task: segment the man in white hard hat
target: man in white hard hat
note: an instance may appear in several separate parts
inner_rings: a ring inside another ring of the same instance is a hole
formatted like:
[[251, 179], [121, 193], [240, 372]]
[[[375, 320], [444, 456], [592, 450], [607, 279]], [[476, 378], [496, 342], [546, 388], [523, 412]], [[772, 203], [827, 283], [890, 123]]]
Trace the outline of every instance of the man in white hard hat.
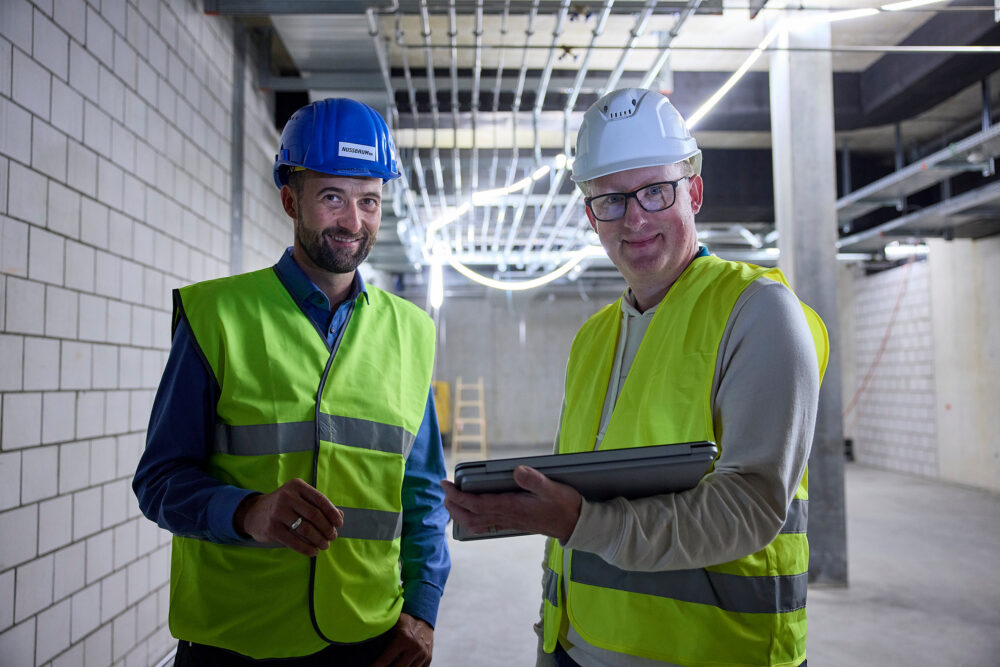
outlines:
[[660, 665], [804, 665], [806, 634], [805, 602], [808, 572], [806, 464], [812, 440], [820, 382], [829, 352], [825, 329], [817, 315], [793, 295], [780, 271], [717, 259], [698, 243], [694, 219], [702, 204], [701, 153], [678, 112], [663, 95], [640, 89], [625, 89], [604, 96], [587, 111], [579, 132], [573, 178], [585, 194], [586, 214], [607, 253], [629, 284], [625, 295], [590, 318], [576, 335], [570, 354], [556, 452], [563, 453], [709, 440], [718, 443], [720, 455], [695, 489], [631, 500], [587, 501], [574, 490], [523, 466], [515, 471], [515, 480], [527, 492], [479, 496], [463, 493], [445, 481], [446, 504], [454, 520], [476, 534], [507, 528], [548, 535], [544, 566], [542, 616], [539, 625], [539, 664], [637, 666]]

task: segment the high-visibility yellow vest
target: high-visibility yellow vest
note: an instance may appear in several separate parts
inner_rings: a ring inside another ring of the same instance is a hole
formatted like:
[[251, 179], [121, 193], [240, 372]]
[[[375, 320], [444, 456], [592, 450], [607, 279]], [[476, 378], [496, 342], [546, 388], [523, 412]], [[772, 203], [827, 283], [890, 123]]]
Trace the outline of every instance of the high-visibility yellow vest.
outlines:
[[[544, 595], [544, 649], [554, 651], [564, 614], [587, 643], [609, 650], [689, 666], [799, 665], [805, 658], [808, 551], [805, 523], [808, 494], [806, 475], [799, 484], [782, 532], [762, 550], [729, 563], [682, 571], [637, 572], [618, 569], [592, 553], [569, 550], [569, 572], [563, 572], [564, 552], [557, 540], [550, 540]], [[695, 259], [670, 289], [654, 315], [619, 396], [600, 448], [604, 450], [705, 440], [716, 441], [710, 403], [719, 344], [736, 301], [747, 286], [762, 275], [787, 284], [781, 272], [708, 256]], [[559, 453], [593, 449], [616, 350], [621, 315], [620, 300], [598, 312], [583, 325], [572, 345], [566, 380], [566, 403], [559, 439]], [[828, 357], [828, 340], [822, 320], [804, 303], [802, 307], [814, 338], [821, 377]]]
[[334, 642], [355, 643], [377, 636], [396, 624], [402, 605], [399, 565], [404, 465], [424, 416], [433, 363], [434, 335], [432, 320], [413, 304], [368, 286], [368, 300], [358, 298], [337, 342], [332, 350], [271, 269], [192, 285], [175, 292], [176, 317], [185, 317], [218, 385], [217, 424], [208, 472], [226, 483], [267, 493], [296, 477], [311, 483], [345, 513], [345, 523], [329, 549], [310, 559], [290, 549], [226, 545], [177, 536], [173, 538], [169, 623], [172, 634], [180, 639], [226, 648], [257, 659], [310, 655]]

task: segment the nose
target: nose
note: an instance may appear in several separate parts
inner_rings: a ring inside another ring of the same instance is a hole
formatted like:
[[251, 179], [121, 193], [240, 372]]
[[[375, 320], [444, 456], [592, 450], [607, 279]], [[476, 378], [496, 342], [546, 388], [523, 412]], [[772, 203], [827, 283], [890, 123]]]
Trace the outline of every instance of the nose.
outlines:
[[339, 220], [339, 226], [350, 233], [356, 233], [361, 230], [363, 226], [363, 222], [361, 213], [356, 202], [351, 201], [347, 203], [343, 210]]
[[637, 229], [645, 224], [645, 211], [639, 203], [637, 197], [630, 197], [626, 199], [626, 209], [621, 221], [622, 225], [630, 229]]

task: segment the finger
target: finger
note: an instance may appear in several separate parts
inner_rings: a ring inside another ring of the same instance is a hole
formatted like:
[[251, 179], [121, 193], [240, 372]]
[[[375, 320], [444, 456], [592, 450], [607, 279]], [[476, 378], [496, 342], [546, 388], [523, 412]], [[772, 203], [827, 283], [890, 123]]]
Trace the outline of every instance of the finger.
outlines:
[[[326, 540], [331, 540], [336, 538], [337, 534], [337, 526], [329, 520], [328, 516], [322, 512], [315, 506], [309, 503], [304, 499], [299, 498], [292, 501], [291, 509], [295, 512], [297, 517], [301, 517], [304, 520], [298, 529], [300, 536], [304, 537], [309, 536], [309, 531], [304, 532], [300, 529], [304, 527], [310, 527], [313, 529]], [[341, 520], [339, 525], [343, 525]]]
[[278, 531], [274, 539], [279, 543], [291, 549], [308, 557], [313, 557], [317, 555], [318, 551], [317, 547], [305, 541], [297, 535], [297, 533], [287, 528], [283, 531]]
[[295, 491], [297, 496], [307, 504], [303, 509], [304, 512], [309, 512], [311, 516], [307, 517], [316, 525], [321, 525], [324, 521], [335, 527], [343, 526], [343, 513], [322, 493], [314, 487], [299, 479], [292, 480], [288, 484], [296, 483], [291, 488]]
[[446, 497], [444, 500], [444, 505], [450, 511], [454, 510], [460, 512], [471, 513], [475, 513], [469, 503], [462, 502], [459, 498], [453, 497], [452, 498]]
[[398, 639], [394, 638], [373, 663], [372, 662], [370, 667], [390, 667], [399, 654], [401, 648], [398, 644]]
[[544, 491], [547, 483], [552, 482], [546, 476], [537, 470], [528, 466], [521, 465], [516, 467], [513, 473], [513, 480], [523, 489], [538, 494], [539, 491]]
[[289, 525], [289, 531], [301, 541], [310, 546], [314, 547], [319, 550], [324, 550], [328, 548], [332, 539], [335, 539], [336, 534], [334, 529], [334, 537], [327, 537], [323, 532], [308, 521], [303, 521], [293, 529]]
[[445, 503], [453, 505], [474, 513], [481, 513], [487, 509], [495, 500], [497, 494], [475, 494], [462, 492], [456, 488], [450, 494], [446, 492]]
[[464, 504], [468, 501], [467, 497], [473, 495], [462, 492], [454, 483], [447, 480], [442, 480], [441, 485], [444, 491], [446, 502], [456, 502]]
[[475, 519], [476, 515], [461, 507], [445, 500], [445, 507], [454, 521], [465, 527], [471, 521]]
[[496, 530], [501, 529], [501, 520], [505, 520], [508, 518], [497, 515], [484, 516], [478, 515], [466, 514], [464, 515], [453, 515], [454, 522], [460, 526], [467, 532], [476, 535], [485, 534], [491, 532], [491, 529]]
[[455, 484], [447, 480], [441, 480], [441, 486], [444, 492], [445, 500], [446, 502], [457, 498], [462, 493]]
[[484, 529], [489, 525], [495, 524], [498, 519], [506, 515], [504, 512], [491, 511], [485, 512], [476, 512], [457, 504], [446, 501], [445, 506], [454, 521], [467, 528], [472, 527]]
[[513, 478], [520, 487], [541, 499], [563, 500], [577, 496], [578, 492], [570, 486], [553, 480], [536, 469], [526, 466], [519, 466], [514, 470]]

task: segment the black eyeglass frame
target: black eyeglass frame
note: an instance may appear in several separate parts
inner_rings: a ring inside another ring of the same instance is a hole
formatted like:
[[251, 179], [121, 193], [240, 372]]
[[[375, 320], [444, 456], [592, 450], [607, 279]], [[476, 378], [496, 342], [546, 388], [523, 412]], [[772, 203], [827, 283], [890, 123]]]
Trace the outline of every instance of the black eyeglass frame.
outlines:
[[[612, 222], [623, 219], [627, 213], [628, 201], [630, 198], [634, 198], [642, 209], [647, 212], [657, 212], [669, 209], [676, 203], [677, 197], [676, 193], [678, 184], [684, 180], [688, 180], [693, 176], [690, 174], [679, 179], [672, 181], [666, 181], [650, 183], [630, 192], [618, 192], [606, 193], [585, 198], [585, 205], [595, 219], [601, 222]], [[671, 203], [659, 209], [647, 209], [639, 199], [637, 193], [648, 188], [653, 187], [659, 185], [671, 185], [673, 195]], [[605, 219], [599, 217], [592, 207], [592, 201], [609, 196], [625, 196], [625, 201], [623, 214], [615, 218]]]

